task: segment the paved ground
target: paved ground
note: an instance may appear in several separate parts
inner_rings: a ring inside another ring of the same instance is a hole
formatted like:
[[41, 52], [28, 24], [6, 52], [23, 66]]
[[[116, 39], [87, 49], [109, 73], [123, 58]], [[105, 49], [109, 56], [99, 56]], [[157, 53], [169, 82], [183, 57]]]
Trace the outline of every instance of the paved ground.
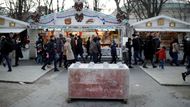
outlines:
[[174, 66], [166, 66], [164, 70], [159, 68], [153, 68], [150, 66], [148, 66], [148, 68], [139, 67], [155, 80], [160, 84], [163, 85], [169, 85], [184, 86], [189, 85], [190, 87], [190, 77], [187, 77], [185, 83], [182, 79], [181, 73], [186, 71], [185, 67], [183, 66], [179, 67], [181, 66], [178, 67]]
[[14, 70], [11, 72], [7, 72], [7, 68], [6, 68], [2, 66], [0, 66], [0, 81], [11, 82], [23, 82], [32, 83], [34, 82], [42, 76], [46, 74], [46, 73], [52, 69], [53, 68], [48, 68], [45, 70], [41, 70], [41, 66], [37, 65], [29, 65], [25, 66], [20, 66], [11, 68]]
[[65, 101], [67, 97], [67, 81], [67, 71], [63, 69], [62, 70], [61, 72], [55, 72], [51, 71], [44, 76], [33, 84], [29, 84], [7, 83], [0, 83], [0, 107], [189, 107], [190, 103], [190, 87], [188, 86], [162, 86], [155, 81], [137, 66], [135, 68], [131, 69], [130, 82], [130, 92], [129, 103], [127, 104], [123, 104], [122, 102], [116, 101], [89, 100], [78, 100], [73, 102], [69, 104]]

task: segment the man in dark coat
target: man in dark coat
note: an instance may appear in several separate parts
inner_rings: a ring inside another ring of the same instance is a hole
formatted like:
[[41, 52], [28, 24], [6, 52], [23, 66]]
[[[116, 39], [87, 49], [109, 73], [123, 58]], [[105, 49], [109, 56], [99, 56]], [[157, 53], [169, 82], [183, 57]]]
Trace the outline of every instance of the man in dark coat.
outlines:
[[100, 40], [101, 40], [98, 36], [97, 44], [96, 42], [98, 49], [98, 62], [101, 62], [102, 53], [101, 52], [101, 47]]
[[130, 38], [128, 38], [128, 42], [126, 42], [126, 48], [128, 49], [127, 53], [128, 51], [128, 64], [129, 68], [134, 68], [131, 66], [131, 62], [132, 52], [132, 39]]
[[54, 61], [54, 69], [55, 73], [57, 71], [59, 71], [57, 67], [57, 62], [59, 58], [59, 55], [57, 53], [55, 40], [54, 36], [51, 36], [50, 39], [51, 40], [47, 43], [46, 48], [46, 53], [47, 51], [46, 55], [47, 54], [46, 58], [47, 58], [46, 62], [44, 64], [41, 69], [45, 70], [45, 67], [53, 61]]
[[19, 58], [23, 58], [23, 56], [21, 48], [21, 42], [18, 37], [13, 38], [15, 39], [15, 65], [13, 66], [18, 66], [19, 64], [18, 65], [19, 59]]
[[190, 75], [190, 38], [188, 38], [190, 37], [186, 38], [186, 49], [187, 47], [186, 53], [188, 61], [188, 64], [186, 68], [187, 68], [187, 71], [183, 73], [182, 72], [182, 77], [185, 82], [186, 80], [186, 76]]
[[66, 40], [61, 33], [60, 35], [59, 33], [59, 38], [56, 39], [56, 44], [57, 52], [59, 55], [59, 60], [58, 58], [59, 66], [60, 68], [62, 66], [63, 58], [64, 43], [66, 42]]
[[134, 56], [134, 61], [135, 61], [134, 65], [137, 65], [137, 59], [143, 63], [144, 62], [140, 56], [140, 51], [141, 43], [138, 35], [134, 34], [133, 35], [134, 39], [133, 37], [133, 42]]
[[153, 61], [153, 57], [155, 52], [154, 47], [153, 38], [150, 34], [150, 36], [148, 36], [146, 42], [145, 40], [144, 50], [144, 54], [145, 58], [143, 66], [144, 68], [148, 68], [147, 67], [146, 65], [148, 60], [150, 60], [153, 67], [153, 68], [157, 68], [156, 67]]
[[80, 36], [78, 36], [77, 43], [77, 58], [78, 60], [78, 55], [80, 55], [80, 56], [83, 61], [84, 63], [85, 61], [85, 60], [83, 56], [84, 51], [83, 48], [82, 40]]
[[110, 63], [116, 63], [117, 55], [117, 45], [115, 41], [113, 39], [111, 46], [111, 53], [112, 59]]
[[90, 47], [90, 41], [91, 43], [90, 38], [89, 36], [88, 39], [86, 42], [86, 51], [87, 49], [86, 61], [88, 58], [89, 55], [91, 60]]
[[13, 50], [13, 45], [14, 45], [10, 37], [7, 35], [6, 37], [4, 36], [0, 37], [2, 38], [1, 43], [1, 50], [0, 50], [2, 57], [2, 59], [5, 59], [8, 66], [8, 72], [11, 72], [12, 71], [11, 64], [11, 59], [9, 57], [10, 52], [14, 51]]

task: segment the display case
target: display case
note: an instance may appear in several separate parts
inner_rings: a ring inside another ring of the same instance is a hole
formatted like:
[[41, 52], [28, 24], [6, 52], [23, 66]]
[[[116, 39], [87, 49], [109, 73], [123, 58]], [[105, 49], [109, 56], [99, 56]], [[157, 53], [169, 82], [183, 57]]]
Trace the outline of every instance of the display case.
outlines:
[[110, 64], [106, 63], [102, 64], [95, 64], [91, 63], [89, 64], [72, 64], [68, 69], [69, 76], [68, 91], [68, 100], [69, 102], [74, 99], [117, 99], [122, 100], [126, 103], [129, 96], [129, 69], [126, 65], [122, 64]]

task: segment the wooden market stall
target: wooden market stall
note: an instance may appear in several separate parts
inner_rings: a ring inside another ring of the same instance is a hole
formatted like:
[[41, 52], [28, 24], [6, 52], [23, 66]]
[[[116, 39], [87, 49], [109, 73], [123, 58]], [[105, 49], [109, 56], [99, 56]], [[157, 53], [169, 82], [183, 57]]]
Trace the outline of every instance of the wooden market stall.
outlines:
[[0, 15], [0, 36], [5, 35], [5, 36], [10, 34], [11, 33], [18, 35], [21, 41], [22, 45], [22, 49], [23, 57], [22, 59], [29, 59], [29, 39], [27, 31], [27, 27], [28, 29], [30, 24], [22, 21], [18, 20], [8, 17]]
[[74, 9], [76, 8], [71, 8], [71, 9], [64, 11], [56, 13], [48, 14], [50, 15], [43, 16], [40, 18], [40, 22], [39, 29], [44, 29], [44, 33], [48, 39], [48, 37], [47, 35], [52, 35], [52, 33], [48, 34], [47, 34], [47, 30], [49, 32], [53, 32], [53, 35], [57, 35], [61, 33], [65, 35], [63, 36], [67, 36], [71, 33], [80, 35], [83, 40], [83, 43], [85, 46], [87, 38], [93, 35], [97, 36], [101, 38], [102, 54], [103, 57], [110, 57], [110, 49], [109, 47], [113, 39], [116, 40], [117, 43], [119, 47], [117, 48], [118, 56], [120, 59], [122, 56], [121, 50], [122, 42], [122, 37], [126, 34], [125, 25], [117, 21], [117, 19], [115, 17], [98, 12], [87, 9], [83, 9], [79, 12]]
[[146, 32], [155, 32], [159, 34], [161, 41], [161, 45], [168, 47], [170, 42], [171, 42], [172, 38], [174, 38], [178, 39], [179, 43], [182, 44], [182, 40], [184, 37], [185, 36], [190, 36], [190, 23], [173, 18], [168, 16], [163, 15], [159, 15], [161, 16], [158, 16], [151, 18], [140, 21], [130, 25], [135, 29], [135, 31], [139, 32], [142, 37], [146, 37], [144, 36], [148, 33]]

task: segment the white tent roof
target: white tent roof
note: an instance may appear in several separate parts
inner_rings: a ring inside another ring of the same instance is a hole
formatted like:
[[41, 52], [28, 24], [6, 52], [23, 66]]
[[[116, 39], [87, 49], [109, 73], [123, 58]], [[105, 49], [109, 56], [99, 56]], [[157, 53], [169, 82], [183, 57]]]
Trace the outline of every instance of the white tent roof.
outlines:
[[0, 33], [19, 33], [25, 30], [24, 28], [20, 28], [14, 29], [16, 28], [12, 29], [14, 28], [5, 28], [1, 29], [0, 27]]
[[[165, 31], [172, 32], [190, 32], [190, 23], [183, 21], [182, 21], [178, 19], [173, 18], [168, 16], [163, 15], [159, 15], [161, 16], [158, 16], [151, 18], [140, 21], [130, 25], [137, 31], [156, 31], [154, 32], [158, 31], [165, 32]], [[159, 19], [163, 19], [164, 21], [164, 25], [158, 25], [158, 21]], [[170, 27], [169, 24], [171, 22], [175, 22], [175, 27]], [[152, 23], [152, 26], [151, 27], [147, 27], [146, 24], [147, 23], [150, 22]]]
[[[97, 26], [102, 27], [111, 27], [120, 25], [120, 24], [114, 16], [107, 15], [99, 12], [94, 11], [87, 9], [83, 9], [81, 13], [83, 13], [84, 17], [82, 21], [83, 22], [77, 22], [75, 18], [75, 14], [78, 12], [73, 8], [70, 9], [62, 12], [56, 13], [54, 13], [44, 16], [43, 15], [40, 19], [40, 26], [43, 28], [65, 28], [69, 27], [74, 28], [84, 27], [82, 28], [90, 27], [94, 27], [96, 28]], [[65, 24], [65, 19], [67, 19], [70, 18], [71, 20], [71, 24]], [[88, 22], [89, 20], [93, 21], [89, 23]], [[103, 23], [104, 21], [104, 25]]]
[[[0, 27], [0, 33], [19, 33], [26, 29], [29, 25], [30, 24], [19, 20], [18, 20], [8, 17], [0, 15], [1, 22]], [[10, 23], [14, 23], [16, 25], [12, 27], [11, 28]]]

